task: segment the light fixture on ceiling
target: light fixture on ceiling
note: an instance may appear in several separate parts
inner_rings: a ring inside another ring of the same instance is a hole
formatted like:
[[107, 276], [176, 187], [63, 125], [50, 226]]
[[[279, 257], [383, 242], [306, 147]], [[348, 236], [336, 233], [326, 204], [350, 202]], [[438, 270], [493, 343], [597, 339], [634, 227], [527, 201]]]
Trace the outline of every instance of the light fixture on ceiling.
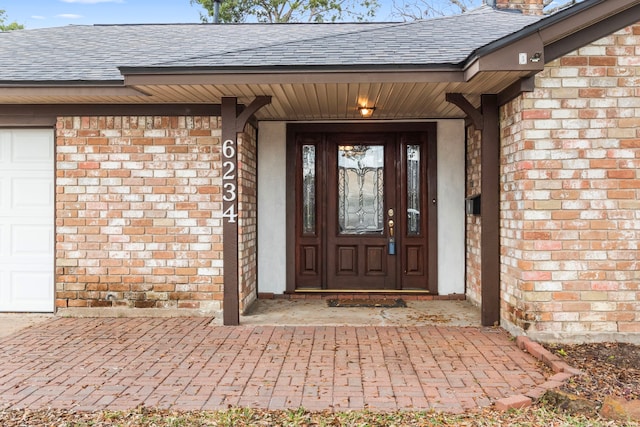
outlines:
[[376, 108], [377, 107], [358, 106], [358, 110], [362, 118], [370, 118], [373, 114]]

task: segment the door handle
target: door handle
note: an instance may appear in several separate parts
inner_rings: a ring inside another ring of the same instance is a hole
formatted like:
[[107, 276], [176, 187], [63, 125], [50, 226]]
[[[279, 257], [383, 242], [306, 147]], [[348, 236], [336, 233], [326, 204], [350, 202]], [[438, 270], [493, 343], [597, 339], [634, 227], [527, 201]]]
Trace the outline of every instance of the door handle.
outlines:
[[388, 224], [388, 231], [389, 235], [388, 242], [388, 249], [389, 255], [395, 255], [396, 253], [395, 243], [394, 230], [394, 226], [395, 224], [393, 218], [392, 220], [393, 214], [394, 214], [393, 209], [389, 209], [388, 213], [389, 217]]

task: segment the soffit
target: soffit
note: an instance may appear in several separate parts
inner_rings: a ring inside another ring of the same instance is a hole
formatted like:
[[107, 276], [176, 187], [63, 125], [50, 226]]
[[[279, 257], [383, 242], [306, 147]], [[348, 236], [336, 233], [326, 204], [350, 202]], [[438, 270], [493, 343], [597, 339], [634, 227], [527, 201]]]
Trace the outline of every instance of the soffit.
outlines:
[[272, 102], [258, 111], [255, 116], [260, 120], [334, 120], [358, 118], [357, 109], [359, 105], [376, 106], [374, 119], [462, 118], [463, 114], [457, 107], [445, 101], [445, 95], [450, 92], [463, 93], [473, 105], [479, 106], [480, 95], [486, 93], [499, 93], [528, 73], [522, 72], [487, 72], [476, 75], [470, 82], [458, 81], [433, 82], [429, 81], [375, 82], [305, 82], [301, 79], [290, 79], [296, 83], [257, 82], [249, 84], [216, 84], [201, 82], [173, 84], [142, 84], [129, 86], [125, 96], [114, 96], [115, 91], [106, 92], [98, 88], [84, 88], [81, 92], [72, 87], [51, 89], [47, 92], [37, 88], [12, 88], [8, 90], [0, 90], [0, 104], [220, 104], [222, 97], [237, 97], [239, 103], [247, 105], [257, 96], [271, 96]]

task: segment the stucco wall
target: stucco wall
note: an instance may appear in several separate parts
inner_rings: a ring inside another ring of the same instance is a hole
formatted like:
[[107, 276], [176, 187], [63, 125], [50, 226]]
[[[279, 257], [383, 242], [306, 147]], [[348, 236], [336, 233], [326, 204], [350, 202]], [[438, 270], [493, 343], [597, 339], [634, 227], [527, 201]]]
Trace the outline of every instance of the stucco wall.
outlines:
[[536, 90], [513, 101], [502, 109], [502, 252], [503, 325], [515, 333], [525, 333], [537, 339], [548, 341], [594, 341], [611, 340], [640, 342], [640, 265], [638, 259], [640, 240], [640, 99], [638, 93], [640, 86], [640, 24], [604, 38], [549, 64], [536, 78]]
[[[258, 207], [258, 281], [259, 292], [284, 293], [286, 285], [286, 225], [287, 221], [285, 209], [286, 187], [286, 122], [261, 122], [259, 126], [258, 159], [258, 178], [259, 184]], [[438, 262], [439, 280], [438, 287], [440, 295], [464, 294], [465, 232], [464, 202], [465, 194], [465, 173], [464, 122], [460, 120], [438, 120], [438, 195]]]
[[258, 239], [258, 291], [262, 293], [282, 294], [286, 288], [286, 226], [287, 222], [286, 213], [286, 122], [260, 122], [258, 136]]
[[438, 144], [437, 154], [438, 158], [438, 292], [441, 295], [465, 294], [465, 148], [465, 133], [464, 120], [440, 120], [438, 124], [437, 132]]

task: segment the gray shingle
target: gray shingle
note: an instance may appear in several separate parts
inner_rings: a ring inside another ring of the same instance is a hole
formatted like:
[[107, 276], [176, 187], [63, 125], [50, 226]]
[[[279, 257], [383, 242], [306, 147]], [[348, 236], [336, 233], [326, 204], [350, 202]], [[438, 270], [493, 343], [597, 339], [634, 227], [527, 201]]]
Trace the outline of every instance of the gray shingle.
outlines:
[[248, 67], [376, 66], [431, 65], [457, 64], [465, 60], [474, 50], [517, 31], [537, 21], [540, 17], [528, 16], [482, 7], [468, 14], [404, 23], [270, 24], [237, 24], [233, 25], [185, 24], [91, 26], [71, 26], [0, 33], [0, 55], [3, 65], [0, 69], [0, 81], [119, 81], [123, 78], [117, 67], [226, 67], [234, 69]]

